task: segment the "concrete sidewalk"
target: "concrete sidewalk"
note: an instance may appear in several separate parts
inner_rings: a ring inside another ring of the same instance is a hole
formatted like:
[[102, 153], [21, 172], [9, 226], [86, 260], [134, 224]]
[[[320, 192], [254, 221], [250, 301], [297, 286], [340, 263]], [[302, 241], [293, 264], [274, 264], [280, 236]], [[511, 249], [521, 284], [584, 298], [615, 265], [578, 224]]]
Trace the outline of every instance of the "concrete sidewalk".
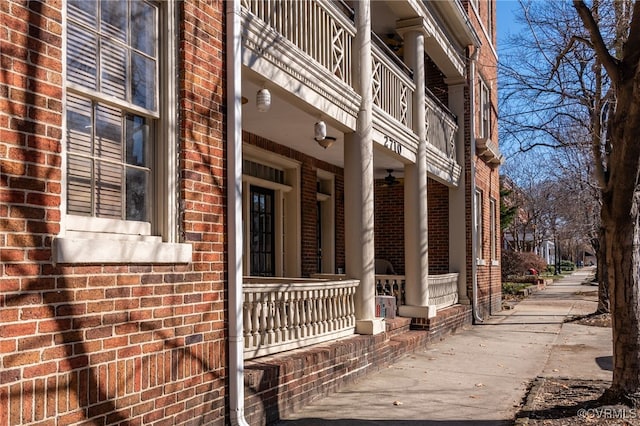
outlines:
[[585, 268], [528, 297], [511, 310], [502, 312], [469, 329], [438, 342], [405, 357], [398, 362], [306, 407], [301, 411], [280, 422], [281, 426], [304, 425], [362, 426], [367, 425], [511, 425], [528, 385], [537, 376], [610, 380], [611, 332], [609, 328], [593, 327], [563, 322], [568, 315], [578, 315], [592, 313], [596, 309], [597, 287], [582, 284], [594, 270]]

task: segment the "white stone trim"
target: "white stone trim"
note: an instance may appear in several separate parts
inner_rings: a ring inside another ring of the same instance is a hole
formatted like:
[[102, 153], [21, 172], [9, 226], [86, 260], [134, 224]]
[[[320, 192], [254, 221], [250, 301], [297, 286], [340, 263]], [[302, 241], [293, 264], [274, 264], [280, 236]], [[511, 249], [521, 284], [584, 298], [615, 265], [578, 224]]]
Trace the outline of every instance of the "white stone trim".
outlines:
[[92, 234], [93, 239], [71, 237], [55, 238], [53, 242], [53, 264], [64, 263], [89, 263], [93, 264], [130, 263], [189, 263], [192, 259], [192, 248], [191, 244], [171, 243], [166, 243], [159, 241], [159, 237], [150, 237], [135, 241], [128, 239], [114, 239], [112, 235], [104, 235], [96, 239], [96, 234]]

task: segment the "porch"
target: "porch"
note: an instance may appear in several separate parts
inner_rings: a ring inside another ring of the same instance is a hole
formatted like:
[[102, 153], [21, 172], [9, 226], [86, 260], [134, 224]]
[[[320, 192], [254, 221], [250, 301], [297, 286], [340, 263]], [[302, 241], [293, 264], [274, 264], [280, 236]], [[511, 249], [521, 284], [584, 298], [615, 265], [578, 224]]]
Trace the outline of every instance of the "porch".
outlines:
[[[244, 276], [314, 277], [316, 281], [281, 278], [244, 280], [244, 356], [248, 359], [342, 338], [355, 333], [377, 334], [385, 327], [374, 313], [376, 295], [393, 295], [397, 308], [404, 307], [407, 315], [430, 319], [440, 310], [466, 299], [466, 276], [444, 272], [463, 270], [448, 253], [464, 257], [464, 252], [453, 248], [464, 245], [464, 238], [450, 238], [449, 218], [454, 197], [449, 192], [463, 193], [460, 163], [464, 152], [464, 132], [458, 132], [458, 117], [464, 114], [465, 66], [453, 41], [443, 37], [424, 42], [430, 15], [427, 4], [397, 3], [374, 2], [241, 0], [242, 31], [242, 177]], [[402, 275], [374, 277], [372, 263], [378, 252], [377, 218], [389, 214], [401, 232], [385, 231], [402, 240], [388, 244], [402, 260]], [[435, 182], [443, 204], [435, 227], [442, 236], [430, 246], [427, 200], [431, 201], [427, 188]], [[394, 189], [389, 203], [378, 209], [380, 184]], [[257, 105], [266, 88], [270, 94], [270, 105]], [[440, 262], [434, 275], [426, 253]], [[433, 70], [433, 77], [426, 78], [426, 66]], [[407, 18], [414, 15], [424, 18], [419, 22]], [[401, 45], [402, 55], [389, 36]], [[333, 273], [347, 270], [348, 276]], [[460, 219], [452, 213], [453, 223]]]
[[[244, 277], [243, 288], [244, 352], [245, 360], [301, 348], [319, 343], [332, 341], [354, 335], [356, 321], [354, 303], [354, 296], [360, 281], [346, 278], [343, 274], [314, 274], [312, 278]], [[458, 273], [429, 276], [430, 305], [438, 312], [457, 303], [458, 299]], [[394, 296], [397, 308], [405, 304], [405, 277], [400, 275], [376, 275], [376, 296]], [[400, 318], [393, 320], [386, 318], [388, 332], [389, 324], [400, 322], [411, 322], [411, 318]]]

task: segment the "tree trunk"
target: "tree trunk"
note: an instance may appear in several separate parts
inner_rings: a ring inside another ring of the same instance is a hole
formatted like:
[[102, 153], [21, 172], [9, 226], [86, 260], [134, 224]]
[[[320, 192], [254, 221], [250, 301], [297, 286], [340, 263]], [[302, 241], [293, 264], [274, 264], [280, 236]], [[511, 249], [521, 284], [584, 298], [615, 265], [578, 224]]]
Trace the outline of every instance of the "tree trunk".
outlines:
[[640, 225], [639, 221], [640, 195], [638, 188], [640, 181], [640, 145], [637, 138], [640, 133], [640, 35], [640, 2], [634, 2], [628, 37], [622, 48], [621, 54], [611, 55], [596, 21], [583, 0], [573, 0], [576, 10], [589, 34], [595, 52], [610, 78], [615, 94], [614, 110], [608, 121], [608, 134], [611, 143], [605, 147], [606, 163], [596, 163], [597, 167], [606, 164], [606, 168], [601, 173], [604, 180], [602, 195], [602, 225], [605, 229], [606, 254], [612, 319], [613, 353], [613, 378], [611, 387], [602, 395], [605, 402], [624, 402], [636, 408], [640, 407], [640, 301], [638, 291], [640, 283]]
[[638, 187], [640, 164], [640, 146], [637, 139], [640, 132], [640, 73], [632, 77], [635, 71], [621, 66], [620, 74], [629, 78], [618, 82], [616, 109], [610, 123], [612, 152], [609, 157], [611, 168], [608, 186], [603, 193], [602, 217], [605, 234], [607, 268], [610, 293], [610, 306], [612, 317], [613, 359], [614, 364], [612, 386], [603, 397], [611, 401], [626, 403], [633, 407], [640, 407], [640, 222], [640, 193]]
[[[615, 284], [610, 287], [611, 293], [612, 332], [613, 336], [613, 379], [612, 386], [605, 393], [602, 398], [605, 403], [624, 403], [634, 407], [640, 407], [640, 315], [638, 290], [640, 261], [637, 248], [640, 241], [640, 227], [638, 223], [637, 200], [627, 220], [623, 223], [619, 220], [614, 223], [614, 228], [606, 233], [608, 273], [609, 282]], [[606, 220], [610, 223], [611, 216], [604, 214], [602, 216], [609, 216]]]
[[598, 283], [598, 304], [596, 314], [610, 313], [610, 294], [608, 276], [606, 258], [606, 247], [605, 232], [603, 227], [600, 227], [599, 234], [598, 243], [596, 247], [597, 268], [596, 273], [596, 279]]

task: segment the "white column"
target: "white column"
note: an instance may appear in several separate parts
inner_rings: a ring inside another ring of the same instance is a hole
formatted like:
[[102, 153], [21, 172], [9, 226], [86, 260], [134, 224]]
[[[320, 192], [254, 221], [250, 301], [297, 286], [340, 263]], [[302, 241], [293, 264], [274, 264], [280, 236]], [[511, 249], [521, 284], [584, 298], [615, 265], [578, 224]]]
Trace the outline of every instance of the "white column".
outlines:
[[465, 94], [466, 80], [462, 78], [458, 80], [447, 80], [449, 97], [449, 106], [451, 110], [458, 118], [459, 129], [456, 134], [455, 145], [457, 161], [462, 168], [458, 187], [450, 187], [449, 192], [449, 271], [459, 273], [458, 284], [458, 296], [460, 304], [470, 304], [467, 288], [467, 260], [470, 255], [467, 246], [467, 223], [465, 201], [466, 186], [468, 185], [466, 175], [468, 168], [466, 164], [464, 119], [465, 115]]
[[427, 318], [435, 316], [435, 307], [429, 308], [428, 267], [428, 236], [427, 169], [425, 100], [424, 34], [421, 27], [409, 29], [404, 33], [404, 46], [405, 62], [413, 71], [416, 88], [413, 101], [414, 130], [418, 137], [419, 141], [415, 164], [405, 166], [405, 195], [404, 199], [405, 229], [405, 249], [406, 305], [400, 307], [400, 315], [413, 317]]
[[344, 146], [345, 208], [345, 227], [346, 273], [348, 277], [360, 280], [355, 297], [356, 332], [362, 334], [377, 334], [385, 330], [381, 318], [375, 319], [375, 283], [374, 204], [373, 153], [372, 114], [372, 70], [371, 37], [370, 4], [369, 0], [355, 2], [357, 33], [353, 43], [354, 61], [355, 90], [362, 96], [357, 119], [356, 132], [345, 135]]

